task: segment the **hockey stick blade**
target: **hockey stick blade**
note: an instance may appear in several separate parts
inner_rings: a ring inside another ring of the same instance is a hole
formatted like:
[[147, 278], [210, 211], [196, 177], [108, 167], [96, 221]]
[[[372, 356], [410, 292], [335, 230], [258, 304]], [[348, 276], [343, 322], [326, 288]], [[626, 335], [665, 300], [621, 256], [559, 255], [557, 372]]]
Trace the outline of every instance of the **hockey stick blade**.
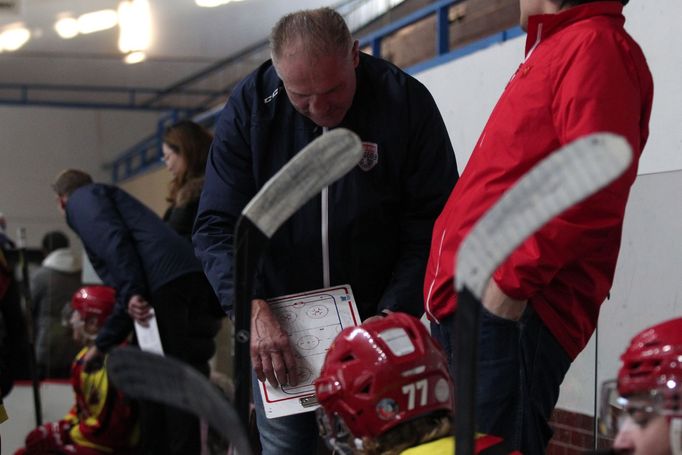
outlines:
[[110, 353], [107, 360], [107, 373], [113, 384], [126, 395], [134, 399], [153, 401], [178, 408], [197, 416], [204, 420], [224, 438], [232, 444], [240, 455], [248, 455], [252, 453], [246, 433], [233, 407], [216, 389], [208, 380], [189, 366], [171, 358], [165, 357], [128, 347], [118, 347]]
[[632, 159], [632, 151], [626, 140], [617, 135], [609, 133], [595, 133], [567, 144], [543, 160], [526, 174], [511, 188], [498, 201], [476, 224], [462, 243], [457, 254], [456, 290], [460, 290], [465, 286], [480, 300], [490, 277], [497, 267], [529, 236], [555, 216], [609, 184], [626, 170]]
[[247, 426], [249, 409], [249, 392], [251, 374], [250, 359], [250, 329], [252, 288], [253, 276], [259, 260], [270, 238], [283, 223], [297, 210], [326, 187], [350, 171], [360, 160], [363, 154], [362, 145], [358, 136], [349, 130], [340, 128], [328, 132], [317, 138], [295, 155], [282, 169], [269, 179], [243, 210], [235, 228], [234, 247], [234, 286], [235, 340], [234, 370], [235, 406], [243, 423]]
[[243, 210], [242, 215], [249, 219], [269, 238], [273, 235], [280, 225], [285, 221], [299, 208], [323, 189], [350, 171], [360, 160], [363, 154], [362, 145], [358, 136], [349, 130], [340, 128], [328, 132], [317, 138], [298, 153], [276, 174], [269, 180]]
[[610, 133], [596, 133], [574, 141], [555, 151], [518, 180], [478, 221], [461, 244], [457, 254], [455, 287], [458, 292], [458, 308], [456, 312], [452, 343], [455, 348], [456, 360], [456, 406], [457, 412], [455, 430], [458, 455], [473, 455], [476, 426], [475, 409], [479, 324], [482, 297], [490, 278], [499, 265], [528, 237], [557, 215], [606, 186], [624, 172], [632, 162], [632, 149], [624, 138]]

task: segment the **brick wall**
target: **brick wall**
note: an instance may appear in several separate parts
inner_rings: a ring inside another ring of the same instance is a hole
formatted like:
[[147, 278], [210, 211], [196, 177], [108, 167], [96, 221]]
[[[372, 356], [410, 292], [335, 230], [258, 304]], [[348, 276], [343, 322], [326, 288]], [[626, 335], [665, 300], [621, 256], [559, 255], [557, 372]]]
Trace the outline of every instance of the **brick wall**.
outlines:
[[[560, 409], [555, 409], [551, 419], [550, 424], [554, 430], [554, 435], [548, 447], [547, 455], [580, 455], [593, 447], [593, 430], [594, 420], [592, 416]], [[598, 444], [599, 448], [606, 448], [611, 446], [612, 441], [601, 437], [600, 436]]]

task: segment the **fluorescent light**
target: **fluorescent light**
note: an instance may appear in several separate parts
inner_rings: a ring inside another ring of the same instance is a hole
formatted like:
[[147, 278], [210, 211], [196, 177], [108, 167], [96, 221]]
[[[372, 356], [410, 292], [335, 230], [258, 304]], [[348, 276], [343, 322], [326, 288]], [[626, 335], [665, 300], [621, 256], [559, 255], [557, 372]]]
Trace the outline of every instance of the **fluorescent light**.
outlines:
[[241, 1], [243, 0], [195, 0], [196, 5], [202, 7], [206, 7], [208, 8], [215, 7], [227, 4], [231, 2], [236, 2]]
[[195, 3], [200, 7], [204, 7], [208, 8], [220, 6], [226, 3], [226, 1], [224, 0], [195, 0]]
[[119, 3], [118, 14], [119, 26], [120, 32], [118, 45], [121, 52], [126, 53], [137, 51], [145, 50], [149, 47], [151, 40], [151, 13], [148, 0], [130, 0]]
[[78, 21], [74, 18], [70, 17], [64, 17], [56, 21], [54, 26], [55, 30], [60, 37], [64, 39], [70, 39], [78, 35], [79, 31]]
[[83, 34], [87, 34], [101, 31], [115, 27], [118, 22], [118, 15], [115, 10], [107, 9], [83, 14], [78, 17], [78, 31]]
[[28, 29], [22, 26], [23, 27], [15, 27], [6, 29], [0, 33], [0, 51], [16, 51], [29, 41], [31, 33]]
[[124, 57], [124, 62], [127, 64], [134, 64], [139, 63], [145, 60], [146, 56], [145, 52], [140, 51], [136, 51], [128, 54]]

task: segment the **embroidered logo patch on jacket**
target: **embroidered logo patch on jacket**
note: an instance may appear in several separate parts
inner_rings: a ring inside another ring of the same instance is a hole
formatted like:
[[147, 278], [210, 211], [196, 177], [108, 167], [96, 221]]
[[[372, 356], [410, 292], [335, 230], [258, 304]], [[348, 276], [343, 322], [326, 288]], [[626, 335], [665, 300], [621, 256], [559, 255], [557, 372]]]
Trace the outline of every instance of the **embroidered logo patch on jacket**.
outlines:
[[378, 146], [376, 143], [364, 142], [362, 143], [364, 154], [358, 165], [363, 171], [369, 171], [377, 164], [378, 160]]

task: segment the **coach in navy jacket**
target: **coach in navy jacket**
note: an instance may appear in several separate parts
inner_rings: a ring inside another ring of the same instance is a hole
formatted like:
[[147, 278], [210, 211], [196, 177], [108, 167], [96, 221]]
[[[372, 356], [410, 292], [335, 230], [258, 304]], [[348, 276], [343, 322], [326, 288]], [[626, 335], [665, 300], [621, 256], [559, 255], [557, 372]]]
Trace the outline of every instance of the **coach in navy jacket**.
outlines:
[[[251, 356], [256, 376], [273, 384], [295, 382], [292, 349], [263, 299], [347, 283], [351, 285], [362, 319], [375, 316], [384, 311], [402, 311], [418, 316], [424, 311], [421, 291], [433, 224], [458, 177], [455, 158], [443, 120], [431, 95], [421, 83], [388, 62], [359, 53], [357, 41], [352, 40], [342, 17], [329, 8], [295, 13], [280, 19], [271, 36], [273, 61], [267, 61], [235, 87], [218, 121], [206, 171], [206, 179], [195, 224], [193, 242], [204, 269], [226, 312], [233, 310], [233, 231], [241, 210], [271, 176], [327, 128], [344, 127], [356, 132], [363, 142], [365, 154], [359, 165], [295, 213], [272, 237], [256, 279], [252, 318]], [[302, 453], [314, 442], [299, 438], [292, 425], [282, 424], [282, 429], [272, 432], [270, 426], [290, 418], [264, 420], [261, 406], [256, 406], [263, 453]], [[315, 437], [314, 423], [299, 433]]]
[[[363, 319], [384, 310], [403, 311], [419, 317], [423, 312], [423, 298], [421, 292], [432, 227], [457, 178], [455, 158], [444, 123], [432, 98], [423, 85], [391, 64], [361, 53], [357, 72], [357, 91], [351, 107], [340, 126], [359, 134], [365, 148], [365, 157], [360, 165], [330, 187], [325, 214], [319, 194], [292, 216], [271, 239], [257, 284], [257, 296], [266, 298], [350, 282]], [[232, 311], [233, 289], [232, 235], [237, 218], [246, 204], [267, 181], [302, 148], [323, 133], [323, 129], [294, 109], [272, 64], [269, 60], [235, 88], [217, 123], [193, 237], [197, 253], [225, 311]], [[324, 282], [323, 250], [329, 247], [329, 283]], [[327, 239], [323, 239], [320, 226], [324, 216], [328, 221]]]
[[[176, 358], [191, 365], [207, 376], [209, 372], [208, 361], [215, 351], [214, 338], [220, 326], [221, 312], [215, 295], [205, 277], [189, 243], [162, 221], [155, 213], [121, 189], [109, 185], [93, 183], [89, 175], [79, 170], [67, 170], [60, 174], [53, 186], [66, 216], [67, 223], [81, 239], [90, 261], [104, 283], [116, 289], [117, 299], [114, 311], [98, 334], [94, 347], [85, 355], [86, 362], [93, 361], [126, 339], [133, 327], [131, 316], [142, 323], [150, 317], [149, 306], [153, 307], [165, 354]], [[143, 432], [149, 443], [146, 447], [154, 453], [200, 453], [199, 427], [197, 419], [170, 408], [143, 412]]]

